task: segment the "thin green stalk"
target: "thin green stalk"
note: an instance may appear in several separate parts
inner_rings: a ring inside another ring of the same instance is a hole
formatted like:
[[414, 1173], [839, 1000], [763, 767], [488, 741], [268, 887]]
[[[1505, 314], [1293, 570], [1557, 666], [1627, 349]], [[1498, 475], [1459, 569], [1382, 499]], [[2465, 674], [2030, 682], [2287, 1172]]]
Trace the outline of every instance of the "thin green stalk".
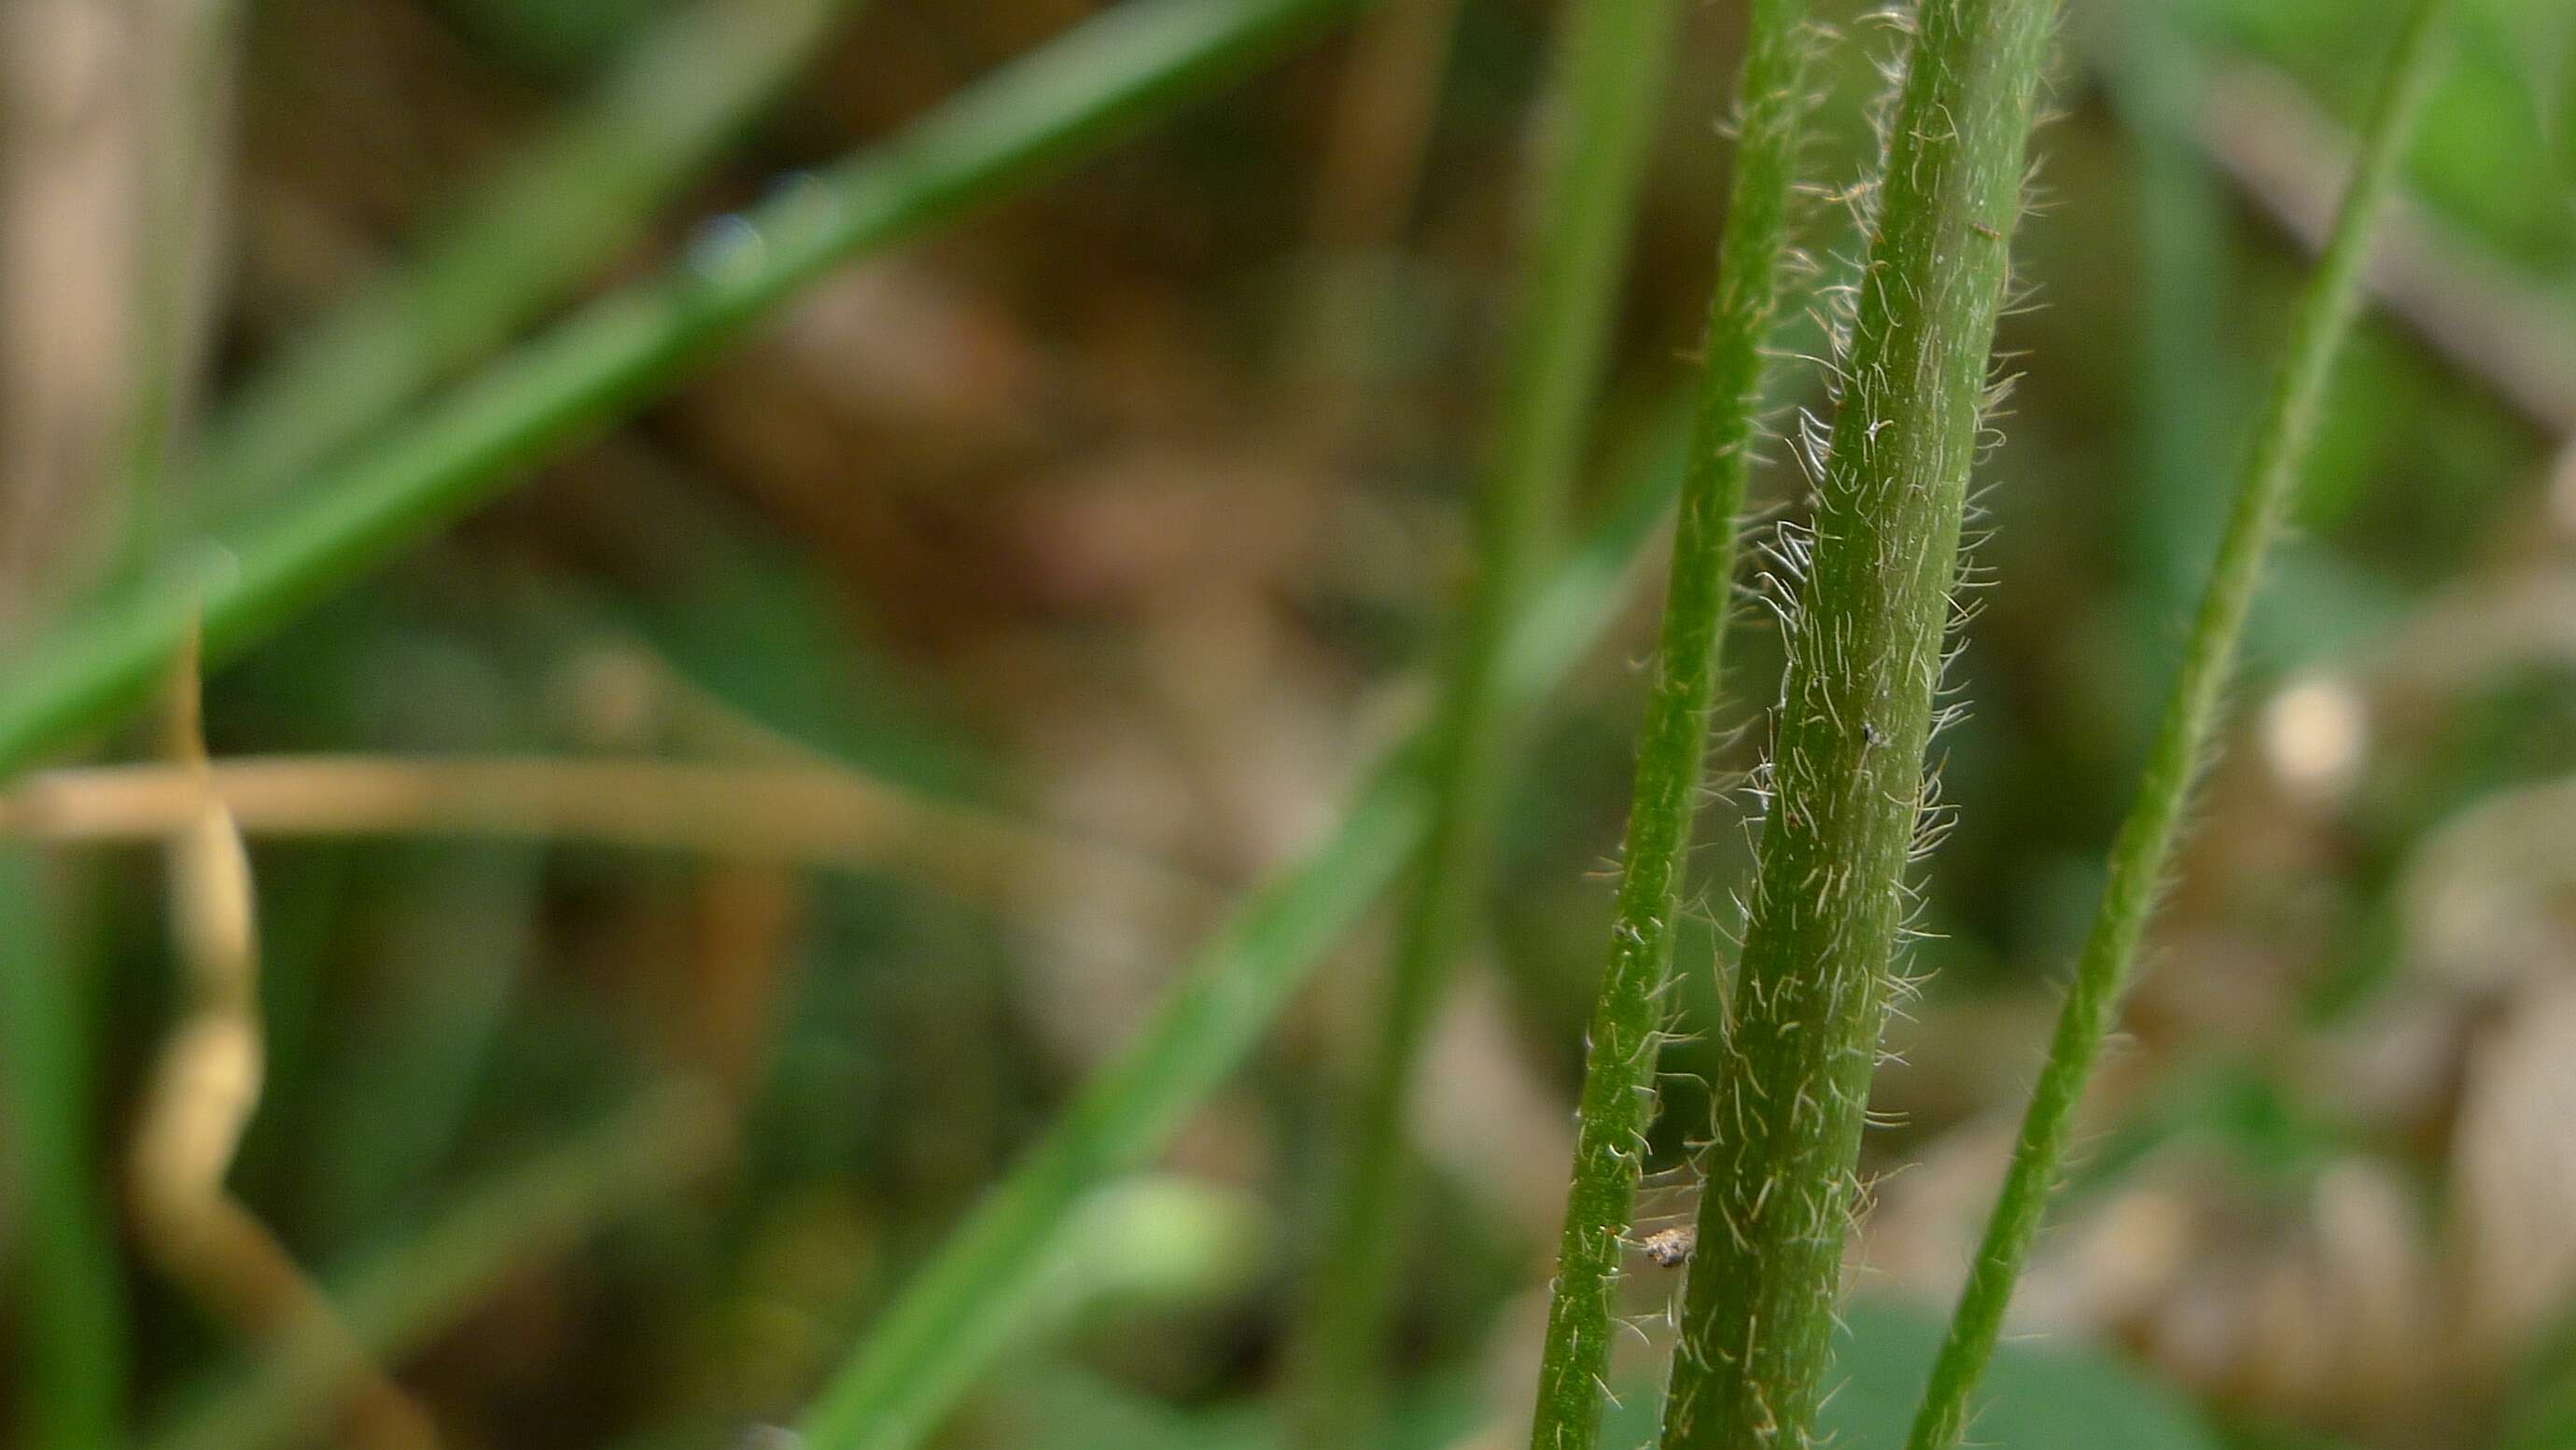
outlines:
[[831, 267], [1002, 196], [1204, 94], [1363, 0], [1131, 0], [990, 77], [889, 141], [777, 196], [727, 225], [674, 274], [611, 295], [510, 355], [278, 511], [223, 530], [139, 583], [46, 634], [7, 667], [0, 691], [0, 777], [129, 708], [145, 695], [202, 606], [208, 663], [230, 658], [304, 609], [506, 488], [521, 468], [642, 404]]
[[2015, 1281], [2060, 1170], [2075, 1111], [2122, 995], [2216, 717], [2264, 561], [2292, 498], [2332, 363], [2355, 317], [2370, 235], [2391, 194], [2411, 125], [2434, 74], [2437, 36], [2450, 0], [2415, 0], [2367, 128], [2364, 148], [2332, 233], [2295, 316], [2282, 365], [2263, 407], [2235, 502], [2132, 808], [2111, 849], [2108, 881], [2021, 1128], [2010, 1167], [1909, 1436], [1909, 1450], [1949, 1450], [1964, 1427], [1970, 1394], [1994, 1346]]
[[[1021, 1162], [992, 1190], [909, 1283], [819, 1397], [799, 1427], [808, 1450], [912, 1450], [1016, 1337], [1042, 1298], [1043, 1280], [1084, 1193], [1159, 1153], [1188, 1115], [1243, 1058], [1327, 949], [1420, 850], [1429, 830], [1430, 794], [1423, 775], [1427, 739], [1418, 738], [1372, 771], [1331, 836], [1253, 893], [1212, 940], [1135, 1041], [1101, 1071]], [[1628, 567], [1661, 516], [1675, 479], [1660, 470], [1647, 475], [1518, 619], [1501, 658], [1505, 708], [1524, 709], [1546, 693], [1609, 623]]]
[[1352, 376], [1355, 340], [1377, 338], [1389, 282], [1375, 256], [1396, 244], [1412, 214], [1429, 148], [1444, 73], [1464, 0], [1390, 0], [1356, 28], [1320, 164], [1311, 214], [1311, 244], [1318, 263], [1309, 296], [1284, 329], [1279, 359], [1298, 392], [1285, 410], [1317, 443], [1336, 448], [1361, 426], [1359, 378]]
[[1598, 1442], [1622, 1246], [1633, 1220], [1667, 1009], [1661, 997], [1671, 965], [1682, 878], [1699, 801], [1744, 500], [1766, 368], [1764, 355], [1791, 266], [1790, 212], [1813, 53], [1805, 0], [1754, 0], [1738, 93], [1737, 149], [1665, 602], [1655, 676], [1643, 722], [1607, 962], [1591, 1027], [1572, 1176], [1549, 1312], [1531, 1438], [1532, 1450], [1591, 1450]]
[[642, 231], [644, 222], [772, 94], [815, 47], [836, 15], [859, 7], [865, 0], [705, 0], [649, 35], [619, 62], [590, 102], [519, 154], [434, 229], [416, 260], [369, 283], [287, 346], [222, 414], [204, 442], [192, 508], [197, 517], [223, 517], [280, 487], [377, 424], [459, 366], [491, 351]]
[[1441, 88], [1439, 81], [1454, 38], [1464, 0], [1398, 0], [1380, 7], [1358, 30], [1336, 104], [1312, 210], [1311, 232], [1316, 248], [1330, 255], [1386, 248], [1400, 235], [1415, 206]]
[[1666, 1450], [1804, 1449], [1810, 1445], [1835, 1308], [1863, 1118], [1905, 906], [1905, 874], [1928, 796], [1923, 770], [1951, 605], [1965, 490], [1986, 400], [1990, 345], [2004, 295], [2036, 94], [2055, 9], [2054, 0], [1923, 0], [1893, 121], [1810, 546], [1783, 546], [1807, 576], [1785, 637], [1790, 652], [1774, 746], [1772, 800], [1715, 1094], [1715, 1123], [1663, 1428]]
[[920, 1444], [1011, 1339], [1043, 1296], [1044, 1268], [1079, 1196], [1110, 1176], [1142, 1165], [1245, 1055], [1307, 970], [1412, 855], [1423, 829], [1425, 799], [1417, 778], [1401, 771], [1382, 776], [1321, 850], [1246, 901], [1138, 1038], [1092, 1081], [1026, 1157], [953, 1233], [818, 1397], [798, 1427], [809, 1450], [891, 1450]]
[[0, 916], [11, 944], [0, 970], [0, 1148], [6, 1148], [7, 1178], [15, 1188], [16, 1332], [12, 1337], [25, 1364], [12, 1385], [21, 1443], [70, 1450], [109, 1450], [122, 1444], [128, 1361], [126, 1292], [111, 1234], [113, 1218], [94, 1151], [99, 1127], [93, 1101], [93, 1039], [79, 974], [64, 959], [41, 899], [38, 858], [26, 847], [0, 848]]
[[161, 6], [137, 41], [147, 89], [158, 102], [145, 108], [137, 208], [142, 233], [132, 291], [135, 315], [129, 338], [133, 379], [123, 466], [121, 538], [111, 577], [124, 577], [145, 567], [158, 547], [168, 508], [168, 463], [190, 425], [207, 350], [217, 248], [210, 224], [220, 201], [222, 171], [217, 162], [231, 136], [229, 107], [242, 15], [240, 0], [204, 0], [196, 4]]
[[1432, 822], [1374, 1021], [1376, 1035], [1351, 1110], [1342, 1172], [1303, 1351], [1304, 1441], [1321, 1448], [1347, 1445], [1374, 1414], [1406, 1192], [1405, 1110], [1429, 1019], [1480, 910], [1492, 815], [1503, 789], [1509, 730], [1498, 669], [1505, 632], [1554, 540], [1597, 390], [1672, 40], [1675, 0], [1592, 0], [1568, 10], [1551, 101], [1561, 110], [1543, 143], [1533, 214], [1539, 224], [1505, 361], [1496, 442], [1476, 507], [1474, 572], [1439, 705], [1431, 756]]

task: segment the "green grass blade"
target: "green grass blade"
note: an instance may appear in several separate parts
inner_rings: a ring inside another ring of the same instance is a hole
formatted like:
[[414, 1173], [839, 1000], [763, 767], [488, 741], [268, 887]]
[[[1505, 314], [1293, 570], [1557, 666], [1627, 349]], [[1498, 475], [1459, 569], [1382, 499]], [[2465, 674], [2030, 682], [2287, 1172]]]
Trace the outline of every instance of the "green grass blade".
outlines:
[[13, 1384], [14, 1414], [24, 1444], [72, 1450], [110, 1450], [122, 1444], [128, 1358], [125, 1289], [110, 1231], [116, 1219], [102, 1190], [105, 1175], [93, 1156], [100, 1135], [92, 1100], [94, 1056], [80, 981], [61, 950], [41, 897], [39, 859], [23, 845], [0, 849], [0, 918], [10, 943], [0, 971], [0, 1138], [13, 1195], [16, 1333], [11, 1337], [24, 1363]]
[[493, 350], [641, 231], [645, 220], [782, 85], [840, 12], [858, 8], [865, 0], [704, 0], [648, 36], [608, 76], [594, 99], [484, 184], [433, 232], [418, 260], [369, 283], [258, 372], [216, 423], [201, 449], [193, 505], [200, 516], [226, 517], [248, 499], [270, 493], [377, 424], [456, 368]]
[[1571, 1184], [1548, 1317], [1531, 1438], [1532, 1450], [1590, 1450], [1598, 1443], [1623, 1242], [1633, 1221], [1667, 1010], [1661, 996], [1671, 964], [1682, 877], [1700, 797], [1743, 506], [1766, 369], [1764, 356], [1791, 266], [1790, 215], [1813, 51], [1804, 0], [1755, 0], [1738, 92], [1738, 143], [1666, 595], [1655, 674], [1643, 722], [1607, 963], [1590, 1029]]
[[[1368, 776], [1332, 836], [1257, 891], [1218, 934], [1136, 1040], [1094, 1078], [1079, 1098], [917, 1274], [813, 1406], [801, 1427], [809, 1450], [911, 1450], [1013, 1338], [1035, 1301], [1037, 1283], [1083, 1194], [1158, 1153], [1187, 1115], [1246, 1054], [1333, 941], [1391, 882], [1427, 834], [1430, 807], [1419, 738]], [[1504, 704], [1518, 710], [1543, 697], [1609, 624], [1630, 568], [1669, 501], [1678, 471], [1646, 468], [1578, 553], [1535, 594], [1503, 653]]]
[[222, 152], [232, 138], [229, 104], [245, 7], [240, 0], [213, 0], [173, 14], [167, 37], [141, 51], [164, 59], [154, 70], [159, 92], [139, 144], [138, 237], [128, 364], [132, 371], [119, 478], [120, 540], [110, 566], [111, 577], [123, 577], [149, 565], [169, 521], [169, 458], [183, 443], [196, 406], [212, 329], [207, 302], [216, 261], [202, 223], [214, 212]]
[[1040, 1293], [1050, 1246], [1079, 1197], [1106, 1177], [1141, 1165], [1245, 1055], [1313, 963], [1412, 855], [1423, 828], [1424, 800], [1419, 784], [1399, 770], [1381, 779], [1316, 856], [1253, 897], [1218, 937], [1138, 1040], [1100, 1073], [1016, 1169], [990, 1194], [914, 1279], [856, 1356], [822, 1393], [799, 1427], [812, 1450], [888, 1450], [920, 1443], [1011, 1338]]
[[1553, 99], [1562, 112], [1543, 146], [1532, 212], [1538, 224], [1505, 368], [1494, 449], [1476, 505], [1474, 574], [1444, 681], [1430, 752], [1431, 829], [1374, 1018], [1375, 1037], [1350, 1110], [1345, 1152], [1301, 1363], [1305, 1443], [1320, 1447], [1348, 1445], [1374, 1415], [1397, 1250], [1407, 1238], [1401, 1212], [1408, 1173], [1405, 1112], [1428, 1024], [1452, 967], [1481, 913], [1493, 812], [1503, 790], [1510, 722], [1501, 700], [1500, 658], [1506, 630], [1555, 538], [1584, 438], [1622, 277], [1672, 39], [1674, 0], [1594, 0], [1566, 11]]
[[2012, 1161], [1910, 1435], [1909, 1450], [1949, 1450], [1967, 1418], [1967, 1399], [1995, 1343], [2014, 1284], [2061, 1166], [2075, 1111], [2125, 987], [2216, 717], [2264, 561], [2293, 495], [2332, 362], [2354, 319], [2371, 230], [2390, 197], [2411, 125], [2431, 80], [2446, 0], [2415, 0], [2367, 129], [2362, 155], [2326, 248], [2294, 317], [2285, 358], [2262, 409], [2244, 475], [2133, 805], [2111, 850], [2109, 878], [2018, 1137]]
[[1773, 749], [1770, 806], [1714, 1096], [1716, 1114], [1663, 1429], [1665, 1450], [1807, 1450], [1828, 1355], [1860, 1139], [1907, 895], [1905, 876], [1928, 794], [1923, 772], [1951, 609], [1965, 489], [1985, 409], [1991, 344], [2006, 288], [2010, 237], [2021, 211], [2026, 148], [2055, 7], [2053, 0], [1927, 0], [1915, 9], [1905, 77], [1896, 105], [1831, 443], [1815, 507], [1811, 547], [1783, 547], [1806, 576], [1784, 638], [1790, 649]]
[[310, 605], [502, 490], [515, 470], [637, 406], [832, 266], [999, 197], [1212, 89], [1359, 0], [1130, 0], [977, 85], [894, 138], [746, 212], [673, 274], [602, 299], [433, 404], [409, 425], [278, 510], [231, 528], [43, 638], [12, 664], [0, 694], [0, 775], [114, 717], [140, 699], [200, 608], [209, 662], [229, 658]]

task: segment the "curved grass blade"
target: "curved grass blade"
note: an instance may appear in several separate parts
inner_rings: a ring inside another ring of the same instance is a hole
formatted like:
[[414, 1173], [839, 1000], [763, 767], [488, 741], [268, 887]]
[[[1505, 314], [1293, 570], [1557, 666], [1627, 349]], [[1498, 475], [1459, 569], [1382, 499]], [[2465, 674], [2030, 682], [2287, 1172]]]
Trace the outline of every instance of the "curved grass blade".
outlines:
[[208, 662], [233, 656], [299, 612], [506, 488], [513, 471], [636, 407], [831, 267], [1003, 196], [1214, 88], [1360, 0], [1130, 0], [988, 78], [895, 137], [727, 222], [674, 273], [602, 299], [433, 404], [413, 422], [275, 511], [225, 529], [143, 581], [44, 636], [10, 664], [0, 698], [0, 776], [133, 706], [202, 607]]
[[2436, 39], [2450, 0], [2414, 0], [2368, 127], [2362, 155], [2330, 239], [2295, 315], [2284, 360], [2258, 420], [2252, 451], [2135, 799], [2111, 850], [2109, 878], [2020, 1131], [2008, 1173], [1909, 1435], [1908, 1450], [1949, 1450], [1966, 1424], [1968, 1397], [1995, 1345], [2014, 1284], [2062, 1164], [2076, 1109], [2120, 1000], [2210, 736], [2264, 561], [2290, 504], [2333, 360], [2355, 316], [2371, 230], [2390, 198], [2411, 124], [2433, 75]]

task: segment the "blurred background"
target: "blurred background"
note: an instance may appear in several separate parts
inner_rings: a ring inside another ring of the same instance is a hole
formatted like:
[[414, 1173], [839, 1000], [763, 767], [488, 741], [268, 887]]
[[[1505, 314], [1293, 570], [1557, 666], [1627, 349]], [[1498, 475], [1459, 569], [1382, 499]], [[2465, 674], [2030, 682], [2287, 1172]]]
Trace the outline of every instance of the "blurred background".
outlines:
[[[77, 984], [138, 1443], [520, 1446], [760, 1444], [788, 1423], [927, 1252], [1133, 1032], [1230, 900], [1328, 831], [1364, 767], [1418, 715], [1467, 547], [1465, 509], [1489, 432], [1525, 177], [1558, 5], [1394, 0], [1131, 142], [932, 234], [835, 271], [631, 419], [204, 680], [202, 733], [249, 852], [228, 889], [222, 851], [162, 848], [193, 800], [150, 722], [22, 780], [0, 825], [50, 842], [40, 883], [7, 901], [26, 960]], [[2085, 1147], [1979, 1437], [2001, 1446], [2576, 1446], [2576, 14], [2563, 0], [2467, 0], [2153, 948], [2128, 1037], [2088, 1104]], [[13, 643], [211, 520], [271, 504], [581, 297], [670, 266], [722, 267], [738, 214], [1102, 9], [1094, 0], [17, 0], [0, 15], [0, 635]], [[2022, 382], [1984, 467], [1969, 717], [1942, 740], [1957, 829], [1927, 868], [1924, 998], [1895, 1025], [1855, 1251], [1849, 1443], [1886, 1445], [1988, 1207], [2295, 288], [2393, 32], [2397, 9], [2352, 0], [2074, 0], [2046, 128], [2040, 207], [2017, 246], [2030, 306], [2005, 323]], [[1526, 720], [1481, 944], [1443, 1012], [1415, 1118], [1431, 1173], [1403, 1248], [1390, 1445], [1521, 1438], [1660, 561], [1591, 660]], [[1051, 1276], [1002, 1374], [968, 1392], [939, 1443], [969, 1447], [1270, 1444], [1382, 941], [1356, 932], [1155, 1169], [1084, 1208], [1082, 1272]], [[1663, 473], [1724, 199], [1741, 6], [1689, 5], [1617, 341], [1594, 432], [1587, 510]], [[1851, 186], [1895, 35], [1843, 5], [1811, 178]], [[339, 1414], [261, 1420], [263, 1362], [316, 1292], [341, 1307]], [[1686, 1010], [1713, 1002], [1745, 857], [1740, 801], [1703, 818]], [[1732, 639], [1718, 767], [1741, 777], [1776, 688], [1776, 643], [1757, 610]], [[1688, 1197], [1688, 1141], [1706, 1121], [1686, 1042], [1671, 1053], [1656, 1202]], [[1848, 217], [1820, 195], [1806, 244], [1848, 251]], [[42, 1354], [24, 1323], [9, 1336], [1, 1404]], [[0, 1200], [13, 1284], [47, 1269]], [[1762, 477], [1766, 508], [1795, 511], [1787, 467]]]

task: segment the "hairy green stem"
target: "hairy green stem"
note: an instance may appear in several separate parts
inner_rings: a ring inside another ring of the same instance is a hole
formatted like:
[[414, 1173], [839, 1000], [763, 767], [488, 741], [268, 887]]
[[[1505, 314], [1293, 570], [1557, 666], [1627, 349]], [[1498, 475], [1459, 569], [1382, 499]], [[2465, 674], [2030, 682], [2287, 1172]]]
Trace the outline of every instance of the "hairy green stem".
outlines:
[[18, 1286], [13, 1341], [23, 1365], [12, 1386], [21, 1443], [67, 1450], [108, 1450], [122, 1444], [128, 1362], [126, 1293], [111, 1232], [114, 1219], [95, 1152], [99, 1125], [92, 1097], [94, 1056], [84, 978], [65, 963], [41, 899], [39, 859], [31, 848], [0, 848], [0, 919], [10, 942], [0, 966], [0, 1144], [15, 1203], [12, 1250]]
[[1964, 1428], [1970, 1394], [1995, 1344], [2013, 1288], [2061, 1166], [2078, 1103], [2121, 999], [2215, 721], [2265, 558], [2292, 498], [2333, 360], [2354, 319], [2369, 237], [2392, 192], [2411, 124], [2435, 69], [2436, 39], [2450, 0], [2414, 0], [2367, 128], [2363, 151], [2329, 241], [2295, 314], [2283, 363], [2263, 406], [2241, 483], [2133, 804], [2111, 850], [2108, 880], [2019, 1133], [2012, 1162], [1909, 1436], [1909, 1450], [1949, 1450]]
[[1786, 636], [1791, 655], [1776, 727], [1769, 813], [1715, 1093], [1715, 1123], [1663, 1428], [1666, 1450], [1807, 1449], [1827, 1358], [1858, 1149], [1907, 891], [1904, 877], [1928, 795], [1923, 770], [1950, 611], [1965, 488], [1981, 424], [1991, 343], [2008, 276], [2009, 239], [2020, 210], [2026, 149], [2054, 0], [1923, 0], [1893, 121], [1810, 547], [1792, 539], [1781, 551], [1807, 575]]
[[1547, 1325], [1531, 1439], [1532, 1450], [1591, 1450], [1598, 1442], [1622, 1244], [1632, 1224], [1666, 1010], [1661, 996], [1672, 958], [1681, 882], [1703, 781], [1708, 734], [1765, 369], [1765, 354], [1791, 262], [1790, 215], [1812, 51], [1805, 0], [1755, 0], [1738, 91], [1738, 140], [1652, 686], [1643, 722], [1607, 962], [1591, 1027], [1569, 1195]]
[[249, 500], [273, 493], [464, 363], [494, 348], [642, 230], [644, 222], [810, 54], [834, 17], [865, 0], [703, 0], [649, 35], [618, 63], [593, 100], [514, 158], [434, 228], [419, 259], [366, 284], [257, 373], [205, 438], [192, 508], [197, 517], [224, 517]]
[[1437, 715], [1431, 754], [1432, 821], [1374, 1018], [1375, 1037], [1351, 1107], [1343, 1166], [1303, 1351], [1304, 1442], [1319, 1449], [1350, 1445], [1376, 1412], [1387, 1319], [1400, 1249], [1408, 1238], [1402, 1210], [1409, 1173], [1405, 1112], [1427, 1028], [1453, 964], [1465, 946], [1485, 889], [1491, 819], [1503, 787], [1511, 724], [1501, 698], [1500, 657], [1506, 629], [1551, 544], [1578, 461], [1618, 295], [1671, 42], [1675, 0], [1590, 0], [1567, 11], [1552, 104], [1560, 110], [1542, 143], [1533, 214], [1539, 226], [1505, 366], [1495, 447], [1476, 506], [1474, 568]]
[[[1137, 1038], [1095, 1076], [1079, 1097], [914, 1276], [810, 1409], [800, 1428], [809, 1450], [908, 1450], [918, 1445], [1027, 1322], [1042, 1298], [1042, 1282], [1083, 1194], [1159, 1152], [1191, 1111], [1239, 1063], [1328, 948], [1420, 850], [1429, 829], [1430, 801], [1424, 775], [1427, 739], [1419, 737], [1371, 772], [1331, 836], [1254, 892], [1206, 947]], [[1642, 476], [1607, 520], [1519, 614], [1502, 655], [1503, 705], [1517, 711], [1542, 698], [1608, 625], [1631, 562], [1661, 517], [1675, 479], [1659, 470]]]
[[0, 777], [131, 707], [148, 691], [201, 610], [207, 661], [228, 659], [308, 607], [504, 489], [521, 468], [642, 404], [833, 266], [999, 197], [1197, 97], [1364, 0], [1130, 0], [975, 86], [891, 140], [780, 194], [713, 231], [683, 268], [595, 303], [425, 409], [417, 419], [274, 512], [234, 526], [43, 637], [8, 665], [0, 692]]

